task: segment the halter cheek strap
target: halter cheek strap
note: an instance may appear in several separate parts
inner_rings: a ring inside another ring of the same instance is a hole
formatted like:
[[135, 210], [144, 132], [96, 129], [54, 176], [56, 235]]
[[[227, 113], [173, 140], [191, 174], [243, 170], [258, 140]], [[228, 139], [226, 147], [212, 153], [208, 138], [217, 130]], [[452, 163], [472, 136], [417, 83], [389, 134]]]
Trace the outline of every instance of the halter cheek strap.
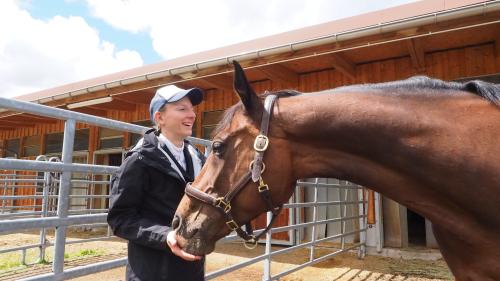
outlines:
[[[245, 240], [245, 246], [248, 248], [254, 248], [260, 238], [269, 231], [282, 208], [282, 205], [276, 206], [273, 204], [268, 185], [263, 180], [262, 175], [265, 170], [265, 165], [263, 161], [264, 154], [269, 144], [268, 133], [270, 118], [272, 115], [273, 105], [278, 96], [274, 95], [270, 95], [266, 97], [264, 104], [264, 109], [261, 122], [260, 133], [255, 139], [254, 144], [255, 155], [254, 160], [250, 163], [249, 170], [225, 196], [217, 198], [194, 187], [189, 182], [185, 189], [185, 194], [202, 202], [211, 205], [220, 211], [224, 215], [228, 228], [237, 233], [241, 238]], [[273, 214], [271, 221], [261, 233], [255, 236], [249, 223], [245, 226], [245, 231], [234, 221], [231, 210], [231, 201], [246, 185], [251, 180], [254, 182], [259, 182], [258, 187], [258, 191], [263, 201], [266, 203], [267, 207]]]

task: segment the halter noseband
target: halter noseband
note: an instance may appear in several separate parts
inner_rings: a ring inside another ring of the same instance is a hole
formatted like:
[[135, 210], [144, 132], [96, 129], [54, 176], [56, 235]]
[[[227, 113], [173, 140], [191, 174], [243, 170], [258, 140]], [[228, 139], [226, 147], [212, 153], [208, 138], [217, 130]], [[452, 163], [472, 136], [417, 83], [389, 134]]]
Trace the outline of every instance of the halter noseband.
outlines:
[[[189, 182], [185, 189], [185, 194], [202, 202], [213, 206], [224, 215], [228, 228], [237, 233], [241, 238], [245, 240], [245, 246], [248, 248], [254, 248], [260, 238], [269, 231], [272, 225], [282, 208], [282, 205], [275, 207], [272, 201], [269, 188], [262, 178], [262, 174], [265, 170], [265, 165], [263, 161], [263, 157], [270, 141], [267, 136], [274, 103], [277, 98], [277, 95], [270, 95], [266, 97], [264, 104], [264, 109], [261, 122], [260, 133], [255, 139], [254, 144], [255, 155], [254, 160], [250, 163], [249, 170], [225, 196], [217, 198], [202, 191], [194, 187]], [[244, 232], [241, 228], [234, 220], [231, 211], [231, 201], [243, 188], [251, 179], [254, 183], [258, 181], [258, 191], [261, 197], [266, 204], [268, 209], [273, 213], [271, 221], [261, 233], [254, 235], [250, 223], [247, 223]]]

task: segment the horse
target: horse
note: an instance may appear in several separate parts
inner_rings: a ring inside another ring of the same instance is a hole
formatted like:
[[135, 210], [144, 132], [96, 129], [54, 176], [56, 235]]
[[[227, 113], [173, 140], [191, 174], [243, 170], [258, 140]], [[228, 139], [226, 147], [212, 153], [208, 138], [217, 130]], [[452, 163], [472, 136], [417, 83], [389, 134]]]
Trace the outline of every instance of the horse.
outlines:
[[247, 241], [255, 242], [257, 237], [239, 227], [269, 210], [276, 214], [292, 194], [297, 179], [320, 177], [342, 179], [370, 188], [404, 205], [432, 222], [433, 231], [443, 257], [457, 280], [500, 280], [500, 136], [500, 85], [477, 80], [463, 83], [449, 82], [418, 76], [403, 80], [383, 83], [353, 85], [307, 94], [287, 90], [258, 95], [254, 92], [241, 66], [234, 61], [234, 88], [241, 101], [228, 109], [214, 133], [212, 149], [203, 168], [192, 184], [188, 184], [172, 222], [180, 248], [195, 255], [204, 255], [213, 251], [217, 241], [234, 230]]

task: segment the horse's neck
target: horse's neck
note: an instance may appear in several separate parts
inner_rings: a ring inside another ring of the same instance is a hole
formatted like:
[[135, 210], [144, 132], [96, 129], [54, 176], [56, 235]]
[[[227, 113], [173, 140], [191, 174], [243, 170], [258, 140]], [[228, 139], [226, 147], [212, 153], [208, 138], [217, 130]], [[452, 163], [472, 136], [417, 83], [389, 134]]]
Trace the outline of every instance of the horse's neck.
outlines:
[[402, 143], [404, 139], [416, 137], [436, 128], [440, 124], [434, 120], [429, 120], [423, 111], [416, 110], [411, 102], [402, 103], [398, 96], [380, 95], [369, 93], [327, 93], [325, 94], [305, 95], [288, 99], [281, 99], [276, 116], [280, 121], [279, 123], [296, 147], [294, 151], [299, 169], [297, 176], [302, 178], [324, 173], [330, 176], [332, 172], [339, 173], [338, 177], [345, 176], [349, 169], [349, 164], [344, 160], [364, 166], [368, 160], [389, 161], [392, 155], [386, 155]]
[[[406, 96], [370, 93], [330, 93], [281, 99], [275, 111], [278, 126], [283, 130], [290, 141], [293, 161], [293, 173], [296, 178], [325, 177], [333, 177], [352, 181], [374, 189], [395, 200], [427, 216], [447, 216], [445, 207], [440, 211], [425, 205], [439, 205], [433, 193], [446, 193], [445, 185], [453, 186], [453, 190], [466, 193], [472, 191], [467, 185], [482, 177], [491, 181], [499, 178], [492, 173], [500, 168], [494, 166], [478, 171], [473, 175], [466, 169], [493, 164], [484, 161], [488, 153], [495, 153], [500, 156], [500, 148], [495, 144], [494, 139], [500, 138], [500, 122], [489, 122], [485, 116], [494, 115], [493, 120], [500, 120], [500, 111], [486, 101], [478, 97], [463, 93], [456, 93], [452, 99], [450, 94], [425, 96], [411, 95]], [[454, 175], [465, 173], [465, 177], [459, 178]], [[464, 148], [472, 145], [474, 150]], [[488, 130], [496, 133], [484, 134]], [[484, 116], [472, 113], [478, 111]], [[480, 132], [473, 137], [474, 131]], [[453, 193], [446, 196], [454, 197]], [[435, 213], [429, 214], [432, 209]]]

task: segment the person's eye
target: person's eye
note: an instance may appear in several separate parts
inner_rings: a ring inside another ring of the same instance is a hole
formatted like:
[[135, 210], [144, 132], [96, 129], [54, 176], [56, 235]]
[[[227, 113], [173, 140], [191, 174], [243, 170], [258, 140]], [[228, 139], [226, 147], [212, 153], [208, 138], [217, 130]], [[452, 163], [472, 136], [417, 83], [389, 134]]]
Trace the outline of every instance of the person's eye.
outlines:
[[224, 144], [222, 142], [218, 141], [214, 141], [212, 144], [212, 150], [215, 155], [219, 157], [221, 157], [223, 155], [224, 149]]

